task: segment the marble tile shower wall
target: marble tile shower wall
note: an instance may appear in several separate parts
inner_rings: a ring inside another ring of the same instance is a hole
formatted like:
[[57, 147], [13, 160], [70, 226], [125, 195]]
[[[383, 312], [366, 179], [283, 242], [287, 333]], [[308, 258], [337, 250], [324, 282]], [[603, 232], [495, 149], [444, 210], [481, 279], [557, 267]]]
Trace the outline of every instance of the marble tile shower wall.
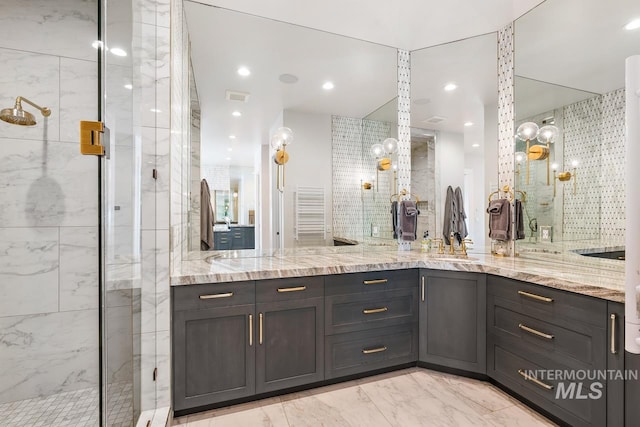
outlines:
[[25, 109], [36, 112], [37, 126], [25, 127], [0, 122], [0, 251], [0, 363], [0, 403], [32, 398], [98, 386], [98, 304], [97, 249], [98, 219], [96, 158], [80, 156], [78, 148], [78, 122], [79, 118], [97, 120], [97, 78], [96, 51], [85, 41], [95, 39], [97, 24], [97, 1], [65, 2], [3, 0], [0, 18], [0, 105], [4, 108], [12, 106], [17, 96], [23, 96], [52, 109], [52, 114], [47, 120], [27, 105]]
[[200, 155], [201, 139], [200, 132], [201, 110], [192, 64], [189, 64], [190, 84], [191, 124], [191, 140], [190, 149], [191, 153], [190, 166], [190, 190], [191, 194], [189, 207], [190, 207], [188, 220], [190, 224], [189, 246], [189, 250], [200, 250], [200, 229], [199, 225], [200, 219], [200, 184], [201, 168]]

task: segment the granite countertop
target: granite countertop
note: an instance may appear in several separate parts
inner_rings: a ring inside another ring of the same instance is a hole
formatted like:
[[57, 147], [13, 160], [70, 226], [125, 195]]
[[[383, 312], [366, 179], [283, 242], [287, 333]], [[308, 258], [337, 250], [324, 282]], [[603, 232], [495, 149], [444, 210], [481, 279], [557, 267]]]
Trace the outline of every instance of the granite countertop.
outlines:
[[[416, 249], [409, 251], [363, 245], [292, 249], [260, 252], [254, 250], [207, 252], [193, 252], [174, 269], [171, 279], [171, 286], [190, 285], [195, 284], [334, 274], [398, 269], [421, 268], [488, 273], [618, 302], [624, 302], [624, 262], [614, 260], [585, 257], [569, 250], [563, 246], [562, 250], [528, 251], [523, 246], [519, 257], [501, 258], [492, 256], [486, 249], [470, 250], [467, 259], [448, 255], [426, 254]], [[597, 246], [588, 245], [591, 249]]]

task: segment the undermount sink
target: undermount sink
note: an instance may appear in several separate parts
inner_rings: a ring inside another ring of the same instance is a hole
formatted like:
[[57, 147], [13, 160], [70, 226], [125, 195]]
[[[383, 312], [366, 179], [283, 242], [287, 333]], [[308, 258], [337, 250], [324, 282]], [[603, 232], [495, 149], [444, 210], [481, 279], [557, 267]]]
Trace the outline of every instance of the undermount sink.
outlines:
[[214, 224], [213, 229], [214, 233], [216, 231], [229, 231], [229, 227], [225, 224]]

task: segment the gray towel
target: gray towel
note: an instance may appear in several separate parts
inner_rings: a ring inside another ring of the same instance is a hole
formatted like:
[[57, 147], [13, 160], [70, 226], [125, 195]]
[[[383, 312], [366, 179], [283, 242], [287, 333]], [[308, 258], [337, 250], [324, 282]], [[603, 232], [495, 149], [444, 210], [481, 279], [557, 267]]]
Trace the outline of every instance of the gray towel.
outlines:
[[511, 224], [511, 206], [508, 199], [499, 199], [497, 200], [492, 200], [489, 204], [487, 211], [490, 215], [489, 222], [489, 238], [496, 240], [507, 241], [509, 240]]
[[524, 221], [523, 212], [523, 206], [521, 200], [516, 200], [515, 203], [514, 216], [516, 233], [515, 240], [525, 239]]
[[448, 185], [447, 190], [446, 198], [443, 211], [443, 240], [446, 245], [450, 245], [449, 239], [450, 233], [456, 231], [456, 224], [454, 216], [454, 192], [452, 187]]
[[398, 237], [398, 203], [397, 201], [393, 201], [391, 205], [392, 226], [393, 228], [393, 239], [397, 239]]
[[460, 245], [462, 241], [468, 235], [468, 231], [466, 223], [466, 213], [464, 209], [464, 201], [461, 189], [458, 186], [455, 190], [453, 207], [454, 217], [456, 227], [454, 231], [457, 240]]
[[404, 241], [415, 241], [417, 238], [417, 216], [419, 215], [419, 211], [416, 207], [416, 202], [408, 200], [406, 201], [401, 201], [400, 204], [399, 233], [400, 239]]

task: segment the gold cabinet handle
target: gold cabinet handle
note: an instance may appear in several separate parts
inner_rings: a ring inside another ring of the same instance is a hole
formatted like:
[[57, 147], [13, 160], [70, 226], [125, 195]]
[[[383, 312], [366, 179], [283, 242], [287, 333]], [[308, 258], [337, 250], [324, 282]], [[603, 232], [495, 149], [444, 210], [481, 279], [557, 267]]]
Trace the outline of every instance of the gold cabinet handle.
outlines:
[[204, 295], [200, 295], [199, 298], [201, 300], [224, 298], [232, 297], [233, 296], [233, 292], [230, 292], [226, 293], [214, 294]]
[[616, 354], [618, 353], [617, 349], [616, 340], [616, 322], [617, 316], [613, 312], [610, 316], [611, 328], [611, 333], [610, 350], [611, 354]]
[[425, 300], [425, 276], [421, 276], [421, 301], [424, 302]]
[[252, 346], [253, 342], [253, 315], [249, 314], [248, 316], [249, 326], [249, 346]]
[[388, 282], [388, 279], [378, 279], [376, 280], [367, 280], [363, 281], [363, 284], [368, 285], [379, 284], [383, 284]]
[[547, 390], [551, 390], [555, 387], [552, 385], [547, 384], [541, 381], [536, 378], [529, 375], [523, 370], [519, 368], [518, 372], [525, 380], [530, 381], [543, 388]]
[[302, 291], [306, 290], [306, 286], [301, 286], [297, 287], [283, 288], [279, 288], [278, 287], [277, 292], [281, 293]]
[[547, 302], [553, 302], [553, 298], [546, 297], [534, 294], [524, 291], [518, 291], [518, 294], [526, 297], [540, 301]]
[[549, 334], [538, 331], [525, 325], [520, 323], [518, 326], [521, 329], [527, 332], [540, 337], [551, 340], [554, 339], [554, 335]]
[[362, 352], [364, 354], [371, 354], [376, 353], [383, 352], [387, 350], [387, 346], [383, 346], [381, 347], [370, 349], [363, 349]]
[[388, 311], [388, 308], [386, 307], [380, 307], [382, 308], [369, 309], [365, 309], [363, 310], [363, 314], [372, 314], [384, 312]]
[[262, 345], [263, 343], [263, 313], [259, 313], [259, 344]]

